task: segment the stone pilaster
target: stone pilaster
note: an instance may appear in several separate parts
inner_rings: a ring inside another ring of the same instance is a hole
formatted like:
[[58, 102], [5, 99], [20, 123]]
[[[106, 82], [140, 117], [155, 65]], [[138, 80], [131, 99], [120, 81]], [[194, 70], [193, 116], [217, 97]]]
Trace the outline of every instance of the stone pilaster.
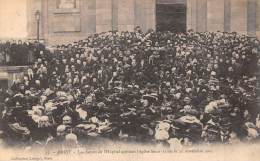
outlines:
[[132, 31], [134, 30], [135, 18], [135, 12], [134, 14], [135, 8], [134, 10], [135, 4], [135, 0], [119, 0], [118, 3], [118, 30], [121, 31]]
[[96, 32], [98, 33], [112, 30], [112, 0], [96, 0]]
[[250, 36], [256, 36], [256, 0], [248, 0], [247, 7], [247, 34]]
[[197, 1], [200, 1], [198, 0], [187, 0], [187, 28], [188, 30], [190, 29], [194, 29], [192, 30], [197, 31]]
[[134, 14], [134, 26], [140, 26], [143, 31], [147, 31], [149, 29], [155, 29], [156, 27], [156, 0], [135, 0]]
[[260, 40], [260, 0], [256, 0], [256, 35]]
[[200, 32], [204, 32], [207, 31], [207, 0], [196, 0], [196, 13], [197, 11], [196, 18], [196, 31]]
[[247, 0], [231, 0], [231, 32], [234, 31], [244, 34], [247, 34]]
[[226, 0], [207, 0], [207, 30], [210, 31], [224, 31], [224, 1]]
[[186, 19], [187, 30], [193, 29], [193, 26], [192, 19], [193, 21], [192, 17], [193, 13], [192, 15], [192, 8], [193, 8], [192, 4], [192, 0], [187, 0], [187, 11], [186, 9], [187, 13], [187, 21]]
[[224, 0], [224, 30], [225, 32], [229, 32], [231, 29], [231, 0]]
[[81, 0], [82, 5], [81, 10], [80, 16], [81, 20], [81, 24], [82, 24], [81, 30], [85, 35], [90, 34], [96, 33], [96, 0]]
[[119, 0], [112, 0], [112, 7], [111, 5], [112, 9], [112, 30], [118, 30], [118, 19], [119, 15], [117, 14], [119, 14], [118, 10], [118, 6]]

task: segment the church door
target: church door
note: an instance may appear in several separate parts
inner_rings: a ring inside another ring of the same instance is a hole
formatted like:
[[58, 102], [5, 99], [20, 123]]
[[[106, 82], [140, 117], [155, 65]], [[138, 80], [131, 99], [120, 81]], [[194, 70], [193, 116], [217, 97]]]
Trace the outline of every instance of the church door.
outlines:
[[176, 0], [158, 0], [156, 6], [156, 30], [159, 31], [164, 31], [181, 32], [185, 32], [186, 30], [186, 1]]

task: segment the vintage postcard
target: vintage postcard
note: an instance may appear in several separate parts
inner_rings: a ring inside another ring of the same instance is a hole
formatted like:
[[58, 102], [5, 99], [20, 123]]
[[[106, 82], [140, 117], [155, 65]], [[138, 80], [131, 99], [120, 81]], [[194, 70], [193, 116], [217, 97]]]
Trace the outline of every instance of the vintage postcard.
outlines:
[[260, 155], [260, 8], [260, 0], [0, 0], [0, 161], [54, 161], [58, 160], [95, 161], [212, 161], [260, 161]]

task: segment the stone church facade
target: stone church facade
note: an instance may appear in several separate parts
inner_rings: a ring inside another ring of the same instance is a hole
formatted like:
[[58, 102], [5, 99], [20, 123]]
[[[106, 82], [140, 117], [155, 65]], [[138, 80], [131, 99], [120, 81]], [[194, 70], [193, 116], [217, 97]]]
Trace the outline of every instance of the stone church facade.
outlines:
[[40, 38], [44, 40], [47, 44], [57, 44], [74, 41], [85, 38], [90, 34], [113, 30], [124, 31], [133, 31], [136, 26], [140, 26], [145, 31], [152, 29], [160, 31], [169, 30], [185, 31], [191, 29], [198, 32], [211, 31], [222, 31], [231, 32], [236, 31], [243, 34], [260, 37], [260, 0], [27, 0], [27, 28], [28, 38], [34, 39], [37, 34], [37, 25], [35, 15], [36, 10], [40, 10]]

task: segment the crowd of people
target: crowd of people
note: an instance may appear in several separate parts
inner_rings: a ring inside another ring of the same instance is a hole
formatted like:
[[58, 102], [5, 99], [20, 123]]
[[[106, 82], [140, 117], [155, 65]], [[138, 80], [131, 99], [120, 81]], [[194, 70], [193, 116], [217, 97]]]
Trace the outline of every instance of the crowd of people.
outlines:
[[1, 137], [6, 145], [13, 145], [26, 147], [31, 146], [40, 146], [49, 147], [54, 144], [62, 146], [67, 143], [83, 145], [104, 138], [115, 141], [137, 142], [147, 144], [162, 144], [166, 146], [187, 146], [197, 144], [208, 144], [219, 143], [230, 144], [242, 142], [253, 142], [259, 139], [260, 126], [259, 91], [260, 42], [256, 39], [236, 33], [216, 32], [208, 32], [198, 33], [191, 30], [184, 33], [158, 32], [150, 30], [144, 34], [138, 26], [134, 32], [122, 32], [112, 31], [92, 35], [83, 40], [66, 45], [59, 45], [53, 50], [41, 49], [37, 54], [35, 62], [26, 71], [23, 78], [16, 81], [12, 87], [12, 94], [6, 94], [1, 119], [1, 126], [2, 130]]
[[36, 41], [25, 41], [23, 42], [22, 40], [16, 41], [17, 40], [13, 40], [11, 41], [0, 41], [0, 65], [2, 66], [6, 65], [11, 66], [24, 66], [32, 64], [34, 62], [34, 58], [35, 54], [39, 53], [39, 50], [43, 50], [44, 49], [44, 45], [41, 44]]

